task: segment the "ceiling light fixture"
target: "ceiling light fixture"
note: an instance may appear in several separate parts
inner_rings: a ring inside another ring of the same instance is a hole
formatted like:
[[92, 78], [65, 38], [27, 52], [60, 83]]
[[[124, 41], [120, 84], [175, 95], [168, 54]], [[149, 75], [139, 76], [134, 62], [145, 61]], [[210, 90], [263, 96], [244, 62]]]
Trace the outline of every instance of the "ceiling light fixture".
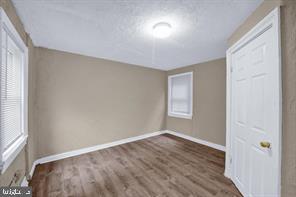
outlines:
[[156, 24], [153, 27], [153, 36], [157, 38], [166, 38], [170, 36], [172, 31], [172, 28], [170, 24], [165, 22], [160, 22]]

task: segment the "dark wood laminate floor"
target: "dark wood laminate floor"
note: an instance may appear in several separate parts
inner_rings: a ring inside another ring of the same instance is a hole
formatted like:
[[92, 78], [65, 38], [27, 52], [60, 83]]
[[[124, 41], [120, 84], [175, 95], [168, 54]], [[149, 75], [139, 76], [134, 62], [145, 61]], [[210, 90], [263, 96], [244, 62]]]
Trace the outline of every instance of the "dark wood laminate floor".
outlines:
[[224, 153], [208, 147], [189, 141], [167, 134], [166, 134], [98, 151], [37, 166], [33, 177], [29, 185], [33, 187], [33, 197], [54, 196], [61, 196], [94, 197], [98, 196], [107, 197], [147, 197], [154, 196], [181, 197], [185, 196], [196, 197], [206, 197], [241, 196], [231, 181], [223, 176], [224, 170]]

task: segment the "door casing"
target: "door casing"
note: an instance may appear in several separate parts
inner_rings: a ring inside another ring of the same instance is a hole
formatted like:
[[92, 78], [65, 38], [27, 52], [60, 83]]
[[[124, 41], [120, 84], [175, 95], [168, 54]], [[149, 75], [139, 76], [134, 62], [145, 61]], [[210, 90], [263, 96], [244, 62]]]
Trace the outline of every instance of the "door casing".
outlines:
[[266, 31], [266, 29], [275, 28], [277, 36], [276, 37], [276, 43], [278, 51], [277, 55], [275, 59], [278, 63], [279, 66], [278, 71], [278, 87], [275, 87], [279, 90], [277, 91], [278, 103], [278, 120], [277, 124], [278, 136], [278, 155], [277, 162], [278, 168], [277, 175], [278, 189], [277, 187], [278, 195], [276, 196], [281, 196], [281, 151], [282, 147], [281, 143], [282, 133], [282, 95], [281, 72], [281, 46], [280, 39], [281, 41], [280, 28], [280, 7], [277, 7], [272, 11], [254, 27], [247, 33], [238, 41], [231, 47], [227, 51], [227, 87], [226, 110], [226, 152], [225, 167], [225, 171], [224, 175], [232, 180], [232, 172], [233, 168], [232, 161], [232, 133], [231, 129], [232, 113], [231, 115], [232, 107], [231, 109], [232, 104], [231, 97], [232, 93], [231, 89], [232, 85], [231, 83], [232, 75], [232, 54], [233, 54], [240, 49]]

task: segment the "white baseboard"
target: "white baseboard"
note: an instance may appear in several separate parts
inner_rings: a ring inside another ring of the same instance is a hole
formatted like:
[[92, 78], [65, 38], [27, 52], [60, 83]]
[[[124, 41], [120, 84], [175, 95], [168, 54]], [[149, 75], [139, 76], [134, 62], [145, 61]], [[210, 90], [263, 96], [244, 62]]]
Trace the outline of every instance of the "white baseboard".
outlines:
[[224, 146], [210, 142], [196, 138], [190, 136], [177, 132], [169, 130], [166, 130], [165, 133], [171, 134], [188, 140], [204, 145], [221, 151], [225, 152], [226, 150], [225, 146]]
[[33, 162], [32, 167], [29, 173], [30, 178], [29, 176], [30, 180], [32, 178], [36, 167], [39, 163], [38, 164], [38, 160], [37, 160]]
[[176, 132], [174, 131], [167, 130], [163, 131], [159, 131], [134, 137], [124, 139], [109, 143], [94, 146], [80, 149], [67, 152], [53, 155], [44, 157], [36, 160], [33, 164], [30, 173], [29, 172], [30, 177], [32, 177], [35, 170], [36, 165], [50, 162], [67, 158], [99, 150], [119, 145], [123, 144], [140, 140], [151, 137], [167, 133], [173, 135], [201, 144], [211, 147], [215, 149], [220, 150], [225, 152], [225, 148], [224, 146], [213, 143], [199, 139]]
[[230, 179], [231, 179], [231, 175], [229, 171], [229, 169], [228, 171], [225, 167], [224, 176], [226, 177]]
[[28, 182], [26, 178], [26, 176], [25, 176], [22, 181], [20, 186], [23, 187], [27, 187], [28, 186]]
[[151, 133], [150, 133], [134, 137], [124, 139], [109, 143], [103, 144], [85, 148], [80, 149], [67, 152], [44, 157], [37, 160], [36, 159], [36, 164], [40, 164], [54, 161], [64, 159], [70, 157], [76, 156], [87, 153], [103, 149], [119, 145], [131, 142], [136, 141], [147, 138], [163, 134], [166, 131], [159, 131]]

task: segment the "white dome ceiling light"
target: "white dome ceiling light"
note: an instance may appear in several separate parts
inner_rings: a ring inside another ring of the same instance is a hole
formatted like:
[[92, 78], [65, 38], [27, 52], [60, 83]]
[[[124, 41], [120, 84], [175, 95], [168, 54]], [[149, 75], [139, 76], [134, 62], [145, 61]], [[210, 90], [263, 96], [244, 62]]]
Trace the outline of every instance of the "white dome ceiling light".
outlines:
[[166, 38], [170, 36], [172, 32], [172, 27], [169, 23], [165, 22], [160, 22], [156, 24], [153, 27], [153, 36], [157, 38]]

